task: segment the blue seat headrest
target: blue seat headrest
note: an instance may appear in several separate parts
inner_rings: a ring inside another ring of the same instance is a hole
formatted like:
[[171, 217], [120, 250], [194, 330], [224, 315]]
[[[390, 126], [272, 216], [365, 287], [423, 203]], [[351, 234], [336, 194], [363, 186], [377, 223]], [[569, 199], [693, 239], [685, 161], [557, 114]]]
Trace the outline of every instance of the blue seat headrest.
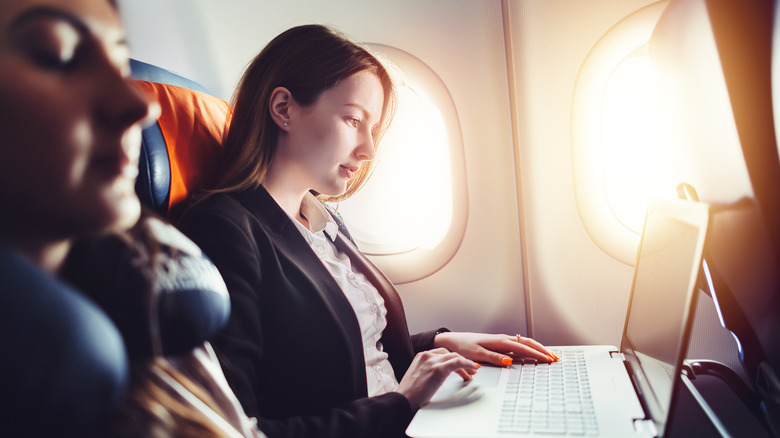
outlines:
[[105, 417], [120, 402], [128, 381], [129, 369], [123, 340], [115, 325], [102, 310], [80, 293], [7, 248], [0, 248], [0, 333], [5, 354], [0, 362], [0, 374], [3, 380], [0, 396], [0, 436], [82, 436], [87, 428]]
[[206, 88], [195, 82], [187, 78], [157, 66], [133, 59], [130, 59], [130, 65], [133, 79], [159, 83], [177, 86], [187, 88], [209, 94], [211, 94]]

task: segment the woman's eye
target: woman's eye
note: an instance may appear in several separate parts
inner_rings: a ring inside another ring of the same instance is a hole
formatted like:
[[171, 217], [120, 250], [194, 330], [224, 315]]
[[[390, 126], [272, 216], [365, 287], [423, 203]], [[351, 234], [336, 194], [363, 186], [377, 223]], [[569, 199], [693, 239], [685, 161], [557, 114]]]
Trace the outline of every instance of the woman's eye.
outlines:
[[348, 118], [347, 119], [347, 123], [354, 128], [356, 128], [360, 126], [360, 119], [359, 119], [355, 117], [350, 117]]
[[56, 21], [52, 23], [46, 20], [42, 20], [33, 23], [18, 35], [20, 49], [25, 52], [31, 61], [41, 68], [55, 70], [67, 70], [74, 66], [78, 52], [81, 48], [83, 41], [80, 33], [69, 24]]
[[31, 53], [31, 58], [35, 64], [43, 68], [55, 70], [62, 70], [70, 68], [73, 64], [74, 58], [73, 56], [65, 56], [61, 53], [55, 53], [50, 50], [43, 49], [41, 50], [36, 50]]

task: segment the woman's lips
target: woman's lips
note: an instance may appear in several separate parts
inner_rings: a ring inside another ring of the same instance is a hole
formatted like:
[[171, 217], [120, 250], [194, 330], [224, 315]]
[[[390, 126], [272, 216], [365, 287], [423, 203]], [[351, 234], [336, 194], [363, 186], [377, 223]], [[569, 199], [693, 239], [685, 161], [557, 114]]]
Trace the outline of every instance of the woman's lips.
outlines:
[[134, 163], [126, 154], [109, 154], [96, 157], [92, 162], [92, 167], [97, 169], [109, 178], [113, 178], [120, 177], [133, 180], [137, 177], [139, 172], [137, 163]]
[[343, 173], [348, 179], [352, 179], [359, 168], [350, 166], [341, 165], [340, 167]]

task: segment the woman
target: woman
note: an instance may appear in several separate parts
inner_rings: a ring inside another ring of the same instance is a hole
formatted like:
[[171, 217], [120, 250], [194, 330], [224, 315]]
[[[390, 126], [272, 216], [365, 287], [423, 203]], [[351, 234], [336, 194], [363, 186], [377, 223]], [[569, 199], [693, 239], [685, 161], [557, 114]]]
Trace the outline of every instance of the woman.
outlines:
[[310, 25], [289, 29], [270, 42], [248, 67], [237, 91], [233, 116], [214, 184], [206, 197], [192, 207], [177, 225], [213, 259], [228, 286], [233, 312], [227, 327], [214, 342], [230, 383], [249, 415], [257, 416], [261, 428], [271, 437], [291, 436], [371, 437], [401, 436], [417, 408], [426, 403], [448, 374], [455, 371], [468, 381], [479, 366], [475, 360], [505, 365], [511, 363], [510, 352], [552, 362], [552, 354], [534, 341], [516, 336], [449, 333], [442, 329], [410, 336], [399, 296], [387, 278], [367, 260], [345, 236], [319, 200], [341, 200], [356, 192], [368, 177], [378, 141], [391, 121], [395, 100], [395, 88], [386, 68], [367, 50], [324, 26]]
[[[128, 49], [114, 2], [107, 0], [54, 1], [50, 0], [5, 0], [0, 3], [0, 199], [0, 275], [3, 285], [0, 327], [4, 348], [16, 355], [1, 362], [3, 382], [0, 436], [170, 436], [257, 437], [262, 435], [237, 404], [204, 337], [221, 325], [219, 317], [204, 322], [198, 309], [218, 310], [225, 320], [228, 307], [224, 284], [213, 266], [190, 241], [159, 220], [141, 217], [141, 206], [134, 190], [142, 124], [151, 121], [160, 110], [129, 81]], [[188, 324], [170, 328], [173, 316], [178, 323]], [[76, 291], [61, 280], [66, 279], [80, 290]]]

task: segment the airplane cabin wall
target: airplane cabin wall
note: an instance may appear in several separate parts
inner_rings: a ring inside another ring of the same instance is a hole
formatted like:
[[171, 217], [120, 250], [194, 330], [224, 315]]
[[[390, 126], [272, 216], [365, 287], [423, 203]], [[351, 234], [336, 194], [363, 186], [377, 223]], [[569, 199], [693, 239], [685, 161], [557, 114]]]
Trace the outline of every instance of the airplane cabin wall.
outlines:
[[508, 2], [511, 27], [511, 48], [517, 88], [519, 168], [522, 197], [528, 279], [528, 298], [531, 307], [532, 333], [535, 338], [552, 345], [578, 344], [582, 343], [619, 345], [634, 268], [615, 260], [595, 245], [582, 224], [574, 195], [571, 118], [574, 89], [580, 68], [593, 47], [609, 29], [629, 14], [653, 2], [646, 0], [592, 0], [575, 2], [560, 1]]

